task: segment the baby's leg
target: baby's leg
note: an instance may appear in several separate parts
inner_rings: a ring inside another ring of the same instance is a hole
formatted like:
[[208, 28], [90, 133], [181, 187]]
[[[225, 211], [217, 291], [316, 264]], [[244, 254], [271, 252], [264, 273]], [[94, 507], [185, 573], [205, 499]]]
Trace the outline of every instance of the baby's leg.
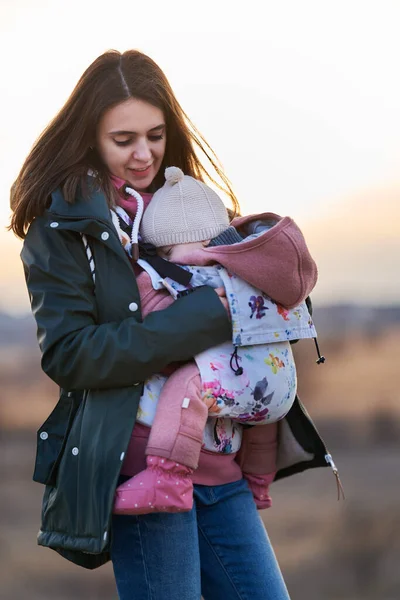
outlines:
[[208, 413], [207, 407], [202, 400], [201, 380], [195, 362], [180, 368], [170, 376], [163, 388], [158, 402], [156, 414], [152, 427], [146, 452], [147, 456], [147, 468], [117, 488], [114, 512], [118, 514], [143, 514], [151, 512], [178, 512], [191, 510], [193, 503], [193, 485], [190, 477], [193, 471], [197, 467], [201, 448], [204, 428]]
[[173, 460], [193, 469], [197, 468], [202, 444], [204, 428], [207, 420], [208, 412], [207, 407], [202, 398], [202, 389], [199, 371], [194, 362], [181, 367], [170, 376], [164, 386], [157, 407], [157, 411], [152, 427], [146, 451], [146, 455], [156, 455]]
[[257, 425], [250, 428], [245, 428], [243, 432], [242, 444], [236, 460], [241, 467], [244, 477], [247, 481], [253, 495], [257, 508], [261, 509], [270, 507], [272, 503], [269, 493], [269, 487], [274, 479], [276, 472], [278, 424], [276, 423], [264, 425]]

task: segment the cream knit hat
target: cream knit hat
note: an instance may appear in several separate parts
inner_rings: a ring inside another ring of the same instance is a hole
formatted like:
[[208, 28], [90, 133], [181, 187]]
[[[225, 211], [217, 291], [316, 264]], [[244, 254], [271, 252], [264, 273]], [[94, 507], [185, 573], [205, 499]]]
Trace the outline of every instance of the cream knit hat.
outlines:
[[186, 176], [178, 167], [168, 167], [165, 171], [166, 184], [154, 194], [143, 216], [140, 229], [142, 240], [157, 247], [208, 240], [217, 236], [229, 227], [229, 218], [227, 210], [221, 198], [208, 186], [190, 176]]

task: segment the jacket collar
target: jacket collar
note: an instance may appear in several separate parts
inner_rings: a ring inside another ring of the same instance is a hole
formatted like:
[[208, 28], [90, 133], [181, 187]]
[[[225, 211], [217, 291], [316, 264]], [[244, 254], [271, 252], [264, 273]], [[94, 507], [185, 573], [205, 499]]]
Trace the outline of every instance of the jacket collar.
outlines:
[[89, 235], [100, 240], [121, 257], [128, 261], [128, 257], [121, 243], [113, 223], [109, 207], [104, 193], [96, 186], [92, 176], [88, 181], [88, 188], [85, 197], [79, 191], [73, 204], [67, 203], [60, 187], [51, 194], [51, 204], [47, 211], [47, 227], [51, 228], [55, 226], [59, 230], [75, 231], [81, 234]]
[[106, 221], [111, 224], [111, 219], [110, 210], [104, 193], [95, 185], [94, 178], [88, 176], [87, 185], [87, 193], [84, 198], [83, 193], [78, 192], [76, 200], [73, 204], [67, 203], [60, 187], [51, 194], [51, 203], [49, 208], [49, 212], [62, 218], [68, 220], [68, 218], [74, 219], [84, 219]]

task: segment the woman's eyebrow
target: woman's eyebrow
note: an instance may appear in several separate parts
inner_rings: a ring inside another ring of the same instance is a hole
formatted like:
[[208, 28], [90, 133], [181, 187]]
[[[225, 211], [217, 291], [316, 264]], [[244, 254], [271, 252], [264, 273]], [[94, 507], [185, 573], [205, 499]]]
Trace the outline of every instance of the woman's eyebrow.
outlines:
[[[124, 130], [118, 130], [116, 131], [112, 131], [111, 130], [110, 135], [136, 135], [136, 132], [132, 131]], [[148, 133], [152, 133], [160, 131], [164, 129], [165, 128], [165, 124], [164, 123], [151, 128], [148, 132]]]

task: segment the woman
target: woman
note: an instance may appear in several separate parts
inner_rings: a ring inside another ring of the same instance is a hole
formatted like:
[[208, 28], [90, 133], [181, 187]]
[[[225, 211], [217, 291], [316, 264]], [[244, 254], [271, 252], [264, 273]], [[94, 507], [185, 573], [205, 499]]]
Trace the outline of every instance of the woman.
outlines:
[[[145, 443], [140, 442], [141, 433], [132, 434], [144, 381], [176, 361], [186, 361], [204, 350], [231, 338], [226, 299], [207, 286], [142, 319], [134, 269], [120, 242], [110, 216], [110, 206], [127, 203], [118, 189], [122, 180], [141, 193], [147, 206], [154, 191], [162, 186], [165, 167], [172, 164], [202, 181], [209, 174], [201, 165], [193, 149], [197, 146], [204, 152], [214, 173], [220, 178], [237, 211], [238, 203], [210, 148], [187, 119], [161, 70], [151, 59], [137, 51], [109, 51], [98, 58], [83, 75], [65, 106], [40, 136], [23, 165], [12, 192], [12, 230], [25, 241], [21, 254], [32, 308], [37, 323], [43, 370], [60, 386], [60, 401], [38, 433], [38, 449], [34, 479], [46, 485], [38, 543], [56, 550], [66, 558], [86, 568], [96, 568], [111, 558], [121, 600], [148, 598], [198, 600], [201, 592], [206, 600], [221, 598], [288, 599], [287, 591], [251, 495], [233, 455], [213, 456], [211, 482], [195, 486], [195, 507], [189, 513], [130, 516], [112, 515], [113, 499], [126, 452], [136, 455], [139, 469], [143, 468]], [[327, 463], [327, 451], [297, 399], [280, 430], [281, 457], [277, 478]], [[96, 268], [95, 280], [92, 275], [83, 241], [88, 241]], [[210, 472], [206, 456], [203, 472]], [[133, 215], [136, 207], [128, 205]]]

